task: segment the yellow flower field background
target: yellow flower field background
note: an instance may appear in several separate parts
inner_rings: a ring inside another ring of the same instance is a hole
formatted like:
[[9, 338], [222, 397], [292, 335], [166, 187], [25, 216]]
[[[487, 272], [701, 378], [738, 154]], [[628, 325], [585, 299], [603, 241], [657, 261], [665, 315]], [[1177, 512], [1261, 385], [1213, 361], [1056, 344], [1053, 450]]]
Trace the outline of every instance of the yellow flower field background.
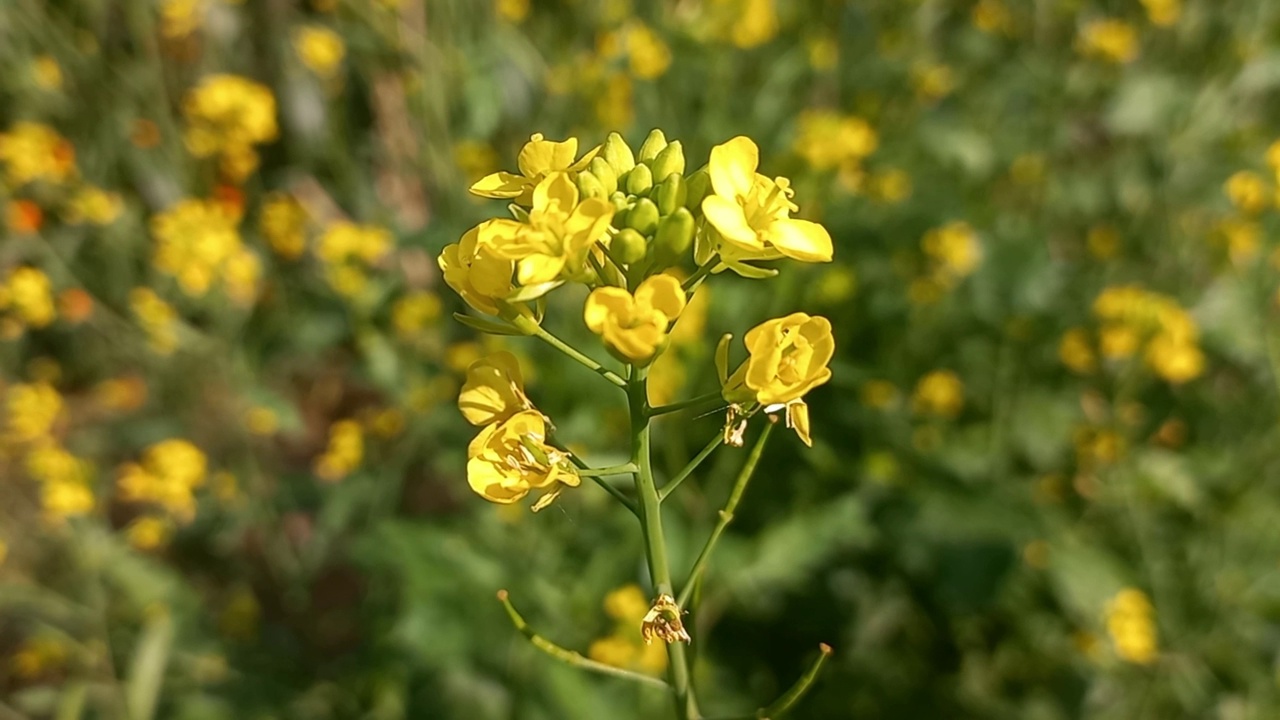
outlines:
[[[232, 720], [666, 718], [671, 701], [653, 689], [555, 662], [518, 632], [494, 593], [505, 589], [537, 632], [599, 663], [658, 678], [669, 666], [663, 643], [646, 644], [652, 605], [639, 530], [569, 459], [605, 468], [627, 462], [628, 403], [536, 339], [479, 333], [509, 293], [593, 272], [592, 239], [613, 221], [612, 257], [642, 263], [647, 234], [670, 269], [633, 289], [566, 287], [538, 302], [541, 326], [612, 367], [646, 364], [653, 407], [719, 392], [727, 401], [653, 426], [653, 469], [668, 480], [736, 420], [728, 401], [777, 403], [796, 432], [776, 433], [707, 569], [687, 651], [706, 717], [738, 717], [785, 691], [821, 642], [835, 652], [792, 718], [1271, 718], [1280, 713], [1280, 41], [1280, 4], [1257, 0], [202, 0], [8, 0], [0, 4], [0, 718]], [[690, 569], [748, 453], [727, 442], [683, 482], [663, 517], [672, 565]], [[636, 200], [620, 227], [612, 155], [623, 140], [643, 155], [654, 127], [666, 134], [624, 183]], [[695, 217], [722, 240], [714, 283], [689, 277], [711, 251], [690, 245]], [[760, 361], [774, 335], [802, 334], [817, 359]], [[705, 162], [701, 211], [687, 212], [668, 171], [692, 180]], [[566, 241], [554, 254], [522, 245], [551, 225]]]

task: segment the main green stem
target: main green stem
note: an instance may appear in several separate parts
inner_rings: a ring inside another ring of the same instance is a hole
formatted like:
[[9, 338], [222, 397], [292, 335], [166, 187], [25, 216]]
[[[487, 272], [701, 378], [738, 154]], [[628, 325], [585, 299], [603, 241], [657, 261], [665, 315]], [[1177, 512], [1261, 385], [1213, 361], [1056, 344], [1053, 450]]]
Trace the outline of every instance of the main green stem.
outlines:
[[[675, 595], [661, 518], [659, 494], [654, 480], [650, 457], [650, 418], [646, 415], [647, 385], [647, 369], [635, 368], [627, 385], [632, 438], [632, 462], [638, 469], [635, 482], [647, 562], [656, 594]], [[678, 642], [668, 644], [668, 676], [675, 702], [677, 720], [696, 720], [700, 717], [693, 692], [685, 646]]]

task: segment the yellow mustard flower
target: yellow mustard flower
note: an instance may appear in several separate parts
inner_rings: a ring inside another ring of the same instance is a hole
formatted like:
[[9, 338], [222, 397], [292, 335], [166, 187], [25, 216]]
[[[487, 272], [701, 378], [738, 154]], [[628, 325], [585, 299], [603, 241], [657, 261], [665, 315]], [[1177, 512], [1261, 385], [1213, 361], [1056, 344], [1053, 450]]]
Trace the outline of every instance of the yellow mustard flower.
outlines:
[[524, 391], [524, 384], [518, 360], [511, 352], [499, 351], [474, 362], [467, 369], [465, 382], [458, 398], [458, 406], [465, 419], [473, 425], [484, 426], [504, 421], [517, 413], [533, 408]]
[[799, 209], [791, 200], [793, 193], [787, 178], [770, 179], [757, 173], [759, 149], [748, 137], [738, 136], [712, 149], [708, 169], [714, 193], [703, 199], [701, 208], [718, 241], [715, 245], [723, 264], [736, 272], [743, 273], [743, 261], [776, 259], [786, 257], [805, 262], [829, 262], [833, 257], [833, 243], [825, 228], [814, 222], [791, 218], [790, 213]]
[[44, 90], [55, 91], [60, 90], [63, 85], [63, 72], [57, 60], [49, 55], [42, 55], [35, 58], [32, 63], [32, 74], [37, 86]]
[[154, 550], [166, 544], [172, 535], [173, 531], [173, 524], [168, 518], [153, 516], [142, 516], [131, 522], [125, 531], [126, 538], [132, 547], [145, 551]]
[[1124, 588], [1109, 601], [1106, 608], [1106, 627], [1116, 653], [1122, 660], [1132, 663], [1145, 665], [1154, 662], [1158, 654], [1158, 642], [1154, 618], [1154, 608], [1146, 594], [1135, 588]]
[[295, 260], [301, 257], [306, 247], [306, 230], [308, 222], [308, 214], [301, 204], [291, 195], [279, 192], [272, 192], [264, 200], [259, 221], [259, 228], [272, 250], [281, 257], [290, 260]]
[[624, 72], [613, 72], [603, 79], [603, 87], [594, 92], [595, 98], [594, 108], [598, 124], [603, 127], [623, 129], [628, 128], [634, 122], [634, 86], [631, 76]]
[[123, 202], [119, 194], [90, 185], [86, 185], [78, 190], [70, 200], [63, 214], [63, 219], [72, 224], [88, 223], [99, 226], [109, 225], [119, 218], [123, 211]]
[[929, 231], [924, 236], [921, 243], [922, 248], [933, 264], [932, 277], [945, 287], [951, 287], [959, 280], [973, 273], [981, 262], [982, 250], [977, 234], [969, 224], [962, 221], [955, 221]]
[[182, 109], [187, 125], [185, 141], [188, 148], [197, 158], [220, 156], [223, 170], [233, 181], [242, 181], [257, 168], [258, 156], [252, 146], [274, 141], [278, 134], [275, 99], [269, 88], [246, 78], [225, 74], [215, 74], [205, 78], [185, 96]]
[[414, 339], [431, 323], [441, 317], [442, 307], [441, 299], [435, 294], [427, 291], [413, 291], [398, 299], [392, 308], [391, 317], [392, 325], [398, 337], [405, 340]]
[[828, 110], [806, 110], [799, 116], [797, 135], [792, 149], [816, 170], [825, 170], [837, 167], [848, 162], [858, 162], [874, 152], [878, 145], [878, 137], [874, 128], [864, 119], [854, 116], [847, 116]]
[[1251, 171], [1243, 170], [1232, 174], [1224, 183], [1224, 191], [1233, 205], [1242, 211], [1249, 214], [1256, 214], [1266, 209], [1270, 204], [1271, 199], [1266, 180], [1259, 174]]
[[273, 409], [263, 406], [255, 406], [248, 409], [243, 416], [244, 425], [253, 435], [266, 436], [273, 435], [279, 428], [279, 416]]
[[860, 399], [863, 404], [870, 408], [879, 410], [888, 408], [898, 401], [899, 393], [895, 384], [890, 381], [881, 379], [873, 379], [864, 383], [860, 390]]
[[527, 16], [530, 10], [530, 0], [495, 0], [495, 8], [498, 15], [509, 22], [516, 24], [521, 23]]
[[155, 242], [154, 261], [157, 269], [176, 278], [179, 286], [188, 296], [199, 297], [205, 295], [220, 278], [228, 261], [242, 250], [241, 240], [237, 227], [239, 216], [224, 203], [208, 200], [186, 199], [151, 218], [150, 229]]
[[38, 181], [61, 183], [75, 176], [75, 154], [73, 146], [52, 128], [46, 125], [26, 121], [13, 124], [6, 132], [0, 133], [0, 165], [4, 166], [6, 184], [14, 188]]
[[1001, 0], [980, 0], [972, 8], [970, 14], [971, 21], [975, 28], [987, 34], [1006, 34], [1012, 30], [1012, 16], [1009, 10]]
[[730, 39], [738, 48], [749, 49], [764, 44], [776, 36], [779, 29], [779, 21], [774, 0], [741, 0], [739, 13], [730, 30]]
[[1180, 384], [1199, 377], [1204, 372], [1205, 356], [1193, 339], [1183, 338], [1167, 333], [1160, 333], [1151, 339], [1146, 349], [1145, 358], [1148, 365], [1159, 376], [1172, 384]]
[[1181, 16], [1182, 6], [1182, 0], [1141, 0], [1151, 23], [1159, 27], [1170, 27], [1176, 24]]
[[672, 62], [671, 51], [661, 37], [650, 28], [642, 23], [637, 22], [627, 28], [625, 36], [630, 71], [635, 77], [646, 80], [654, 80], [665, 74]]
[[922, 62], [912, 68], [911, 76], [912, 84], [917, 95], [926, 102], [932, 102], [937, 101], [949, 95], [955, 89], [957, 82], [954, 71], [945, 64], [933, 62]]
[[345, 56], [346, 48], [341, 36], [329, 29], [318, 25], [308, 25], [298, 29], [294, 34], [293, 45], [296, 53], [306, 67], [321, 78], [330, 78], [335, 75]]
[[478, 242], [482, 232], [487, 235], [491, 224], [506, 221], [498, 220], [489, 220], [467, 231], [459, 241], [444, 248], [438, 260], [446, 283], [473, 308], [485, 314], [499, 315], [497, 302], [511, 295], [515, 289], [512, 279], [516, 262], [498, 256]]
[[1233, 264], [1242, 265], [1247, 263], [1255, 258], [1260, 250], [1263, 232], [1261, 227], [1257, 222], [1236, 218], [1227, 218], [1220, 222], [1215, 231], [1225, 245], [1228, 257]]
[[1088, 333], [1082, 328], [1072, 328], [1063, 335], [1059, 344], [1058, 353], [1060, 359], [1069, 369], [1078, 374], [1088, 374], [1097, 369], [1097, 357], [1089, 340]]
[[491, 502], [502, 504], [515, 503], [534, 490], [547, 490], [532, 507], [535, 512], [553, 502], [565, 486], [574, 487], [580, 485], [580, 479], [567, 454], [547, 444], [546, 420], [538, 411], [528, 410], [513, 415], [502, 422], [486, 426], [469, 445], [467, 471], [469, 485], [475, 492]]
[[149, 446], [144, 452], [140, 463], [125, 463], [118, 468], [116, 484], [122, 499], [128, 502], [153, 504], [162, 507], [171, 515], [183, 523], [191, 522], [196, 512], [194, 491], [205, 484], [207, 476], [207, 457], [198, 447], [185, 439], [168, 439]]
[[613, 214], [613, 205], [601, 198], [589, 198], [579, 202], [579, 190], [566, 172], [552, 172], [539, 182], [533, 192], [532, 205], [525, 222], [499, 218], [478, 226], [478, 242], [497, 258], [515, 262], [516, 276], [519, 283], [526, 287], [554, 281], [581, 277], [588, 273], [587, 256], [605, 235]]
[[1138, 39], [1136, 30], [1132, 25], [1122, 20], [1114, 19], [1098, 19], [1086, 23], [1080, 32], [1077, 44], [1079, 51], [1088, 56], [1100, 58], [1116, 64], [1128, 64], [1138, 57]]
[[51, 324], [58, 317], [51, 282], [45, 273], [33, 267], [24, 266], [13, 269], [5, 280], [3, 287], [3, 294], [8, 302], [0, 303], [0, 307], [6, 305], [29, 327], [42, 328]]
[[914, 411], [919, 414], [932, 415], [950, 419], [958, 416], [964, 405], [964, 387], [962, 381], [954, 372], [947, 370], [936, 370], [927, 374], [919, 380], [913, 393], [912, 402]]
[[160, 7], [160, 28], [162, 36], [171, 40], [181, 40], [200, 28], [203, 22], [205, 0], [162, 0]]
[[585, 168], [599, 148], [594, 148], [575, 161], [578, 149], [578, 138], [571, 137], [561, 142], [546, 140], [541, 133], [533, 135], [520, 151], [517, 158], [517, 165], [520, 171], [519, 175], [502, 171], [491, 174], [481, 179], [471, 186], [470, 192], [479, 196], [496, 199], [515, 199], [518, 204], [529, 205], [533, 198], [534, 190], [549, 174], [560, 172], [578, 172]]
[[364, 457], [364, 441], [363, 432], [358, 422], [349, 419], [336, 421], [330, 426], [328, 444], [324, 452], [316, 459], [313, 470], [319, 478], [328, 482], [336, 482], [343, 479], [358, 467]]
[[687, 299], [679, 281], [671, 275], [661, 274], [648, 278], [637, 287], [634, 295], [621, 288], [609, 287], [596, 288], [588, 297], [584, 309], [584, 317], [587, 327], [602, 338], [609, 351], [626, 361], [642, 365], [649, 363], [663, 348], [669, 327], [686, 307]]
[[61, 414], [63, 407], [63, 398], [51, 384], [41, 382], [32, 384], [20, 383], [10, 385], [5, 393], [6, 424], [5, 429], [5, 440], [15, 443], [25, 443], [34, 441], [49, 435]]

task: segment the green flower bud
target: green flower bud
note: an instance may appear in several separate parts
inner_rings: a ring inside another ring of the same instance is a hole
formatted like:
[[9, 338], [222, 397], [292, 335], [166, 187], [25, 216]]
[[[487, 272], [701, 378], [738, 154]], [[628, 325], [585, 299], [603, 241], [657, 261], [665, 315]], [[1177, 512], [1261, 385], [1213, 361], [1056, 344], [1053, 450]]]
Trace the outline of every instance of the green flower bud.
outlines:
[[626, 189], [629, 194], [638, 196], [646, 194], [653, 186], [653, 177], [649, 167], [642, 164], [638, 164], [627, 174], [626, 181]]
[[650, 200], [642, 197], [627, 213], [625, 225], [646, 236], [651, 236], [658, 227], [660, 216], [657, 206]]
[[655, 182], [661, 182], [673, 173], [683, 174], [685, 167], [685, 158], [680, 141], [673, 141], [664, 148], [654, 159], [651, 166]]
[[608, 162], [603, 158], [598, 155], [590, 161], [588, 169], [601, 183], [606, 191], [606, 197], [610, 196], [618, 190], [618, 174]]
[[712, 189], [708, 171], [704, 167], [686, 178], [686, 196], [685, 207], [694, 213], [700, 214], [702, 200], [711, 193]]
[[620, 176], [630, 171], [636, 164], [632, 151], [622, 137], [616, 132], [612, 132], [607, 138], [599, 154], [614, 170], [616, 175]]
[[663, 219], [659, 225], [654, 244], [655, 267], [659, 269], [677, 264], [683, 256], [688, 251], [693, 239], [695, 228], [695, 221], [688, 209], [682, 207]]
[[683, 176], [677, 173], [672, 173], [651, 192], [650, 196], [655, 202], [662, 216], [669, 215], [677, 209], [684, 206], [687, 192]]
[[645, 257], [647, 250], [647, 242], [644, 236], [632, 228], [624, 228], [617, 233], [610, 242], [610, 252], [620, 262], [627, 264], [638, 262]]
[[654, 159], [667, 145], [667, 141], [664, 134], [661, 129], [654, 128], [649, 134], [642, 145], [639, 151], [638, 158], [639, 162], [647, 162]]
[[584, 170], [578, 173], [576, 179], [576, 184], [580, 192], [582, 198], [607, 198], [609, 195], [601, 181], [592, 173]]

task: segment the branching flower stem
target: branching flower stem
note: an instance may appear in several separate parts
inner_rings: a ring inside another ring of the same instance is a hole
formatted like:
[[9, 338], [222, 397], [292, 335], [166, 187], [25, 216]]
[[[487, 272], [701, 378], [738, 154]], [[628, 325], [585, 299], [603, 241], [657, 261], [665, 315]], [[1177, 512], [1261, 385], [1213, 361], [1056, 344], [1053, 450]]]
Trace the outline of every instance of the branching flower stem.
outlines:
[[693, 408], [710, 410], [727, 405], [720, 392], [716, 391], [689, 399], [665, 405], [649, 408], [648, 415], [654, 417]]
[[691, 475], [710, 454], [724, 442], [724, 433], [717, 433], [710, 442], [675, 476], [664, 485], [659, 492], [659, 498], [660, 502], [664, 501], [681, 483]]
[[512, 320], [513, 325], [522, 331], [538, 338], [599, 375], [620, 388], [626, 388], [628, 383], [624, 379], [547, 331], [531, 319], [527, 317], [520, 317]]
[[[651, 439], [650, 419], [646, 413], [647, 397], [647, 369], [637, 368], [632, 371], [627, 387], [630, 415], [632, 442], [632, 461], [638, 468], [635, 478], [646, 557], [655, 595], [674, 595], [674, 591], [660, 510], [660, 500], [652, 472], [650, 447]], [[675, 702], [677, 720], [696, 720], [700, 717], [693, 691], [685, 645], [677, 642], [668, 644], [668, 676]]]

